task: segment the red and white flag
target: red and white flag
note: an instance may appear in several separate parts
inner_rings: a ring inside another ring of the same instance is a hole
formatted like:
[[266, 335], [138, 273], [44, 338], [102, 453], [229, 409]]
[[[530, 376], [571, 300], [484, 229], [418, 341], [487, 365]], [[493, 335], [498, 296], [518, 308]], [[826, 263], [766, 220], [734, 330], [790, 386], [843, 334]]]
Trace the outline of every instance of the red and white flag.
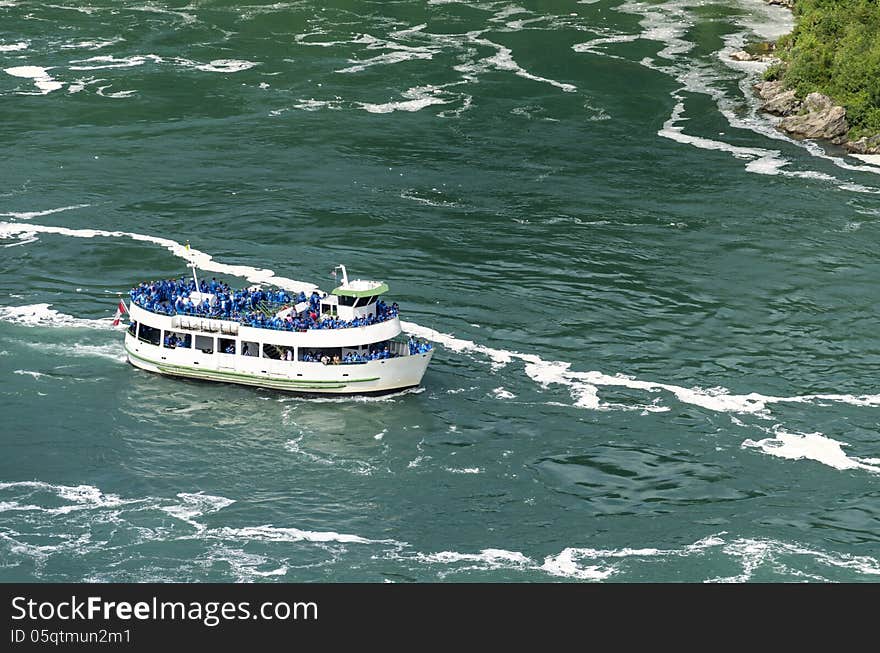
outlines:
[[118, 325], [123, 314], [129, 312], [125, 305], [124, 301], [120, 300], [118, 304], [116, 313], [112, 324], [114, 327]]

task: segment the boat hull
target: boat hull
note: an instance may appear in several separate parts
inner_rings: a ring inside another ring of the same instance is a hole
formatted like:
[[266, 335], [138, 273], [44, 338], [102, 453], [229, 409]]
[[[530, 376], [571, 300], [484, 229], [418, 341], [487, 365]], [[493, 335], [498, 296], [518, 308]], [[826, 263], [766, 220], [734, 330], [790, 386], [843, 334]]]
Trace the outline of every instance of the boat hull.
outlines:
[[314, 362], [288, 361], [217, 354], [207, 354], [191, 349], [171, 349], [143, 342], [127, 335], [125, 349], [129, 362], [137, 368], [171, 377], [236, 384], [313, 396], [375, 395], [396, 392], [419, 385], [434, 352], [376, 360], [358, 364], [326, 365]]

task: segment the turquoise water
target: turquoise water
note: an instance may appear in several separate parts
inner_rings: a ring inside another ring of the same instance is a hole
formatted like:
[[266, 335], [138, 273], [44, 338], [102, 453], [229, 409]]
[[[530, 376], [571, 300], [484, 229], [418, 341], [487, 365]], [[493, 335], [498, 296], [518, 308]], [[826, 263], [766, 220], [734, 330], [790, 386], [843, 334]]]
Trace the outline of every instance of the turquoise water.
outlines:
[[[642, 2], [296, 2], [269, 4], [118, 1], [46, 4], [5, 0], [0, 1], [0, 253], [0, 442], [0, 581], [875, 581], [880, 573], [877, 302], [880, 166], [780, 136], [757, 110], [749, 89], [761, 65], [731, 63], [727, 55], [748, 41], [788, 32], [792, 16], [757, 0]], [[212, 257], [201, 274], [241, 284], [224, 266], [245, 266], [247, 276], [277, 276], [331, 286], [330, 268], [344, 262], [351, 275], [387, 281], [409, 329], [438, 343], [421, 389], [382, 399], [310, 400], [234, 386], [165, 379], [125, 364], [121, 333], [108, 326], [119, 296], [141, 280], [184, 274], [180, 243]]]

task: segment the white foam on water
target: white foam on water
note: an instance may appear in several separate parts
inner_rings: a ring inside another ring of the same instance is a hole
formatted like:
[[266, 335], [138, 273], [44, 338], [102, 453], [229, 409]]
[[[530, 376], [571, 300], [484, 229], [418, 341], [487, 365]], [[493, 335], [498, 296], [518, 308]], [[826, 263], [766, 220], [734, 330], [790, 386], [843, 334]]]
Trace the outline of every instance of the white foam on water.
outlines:
[[612, 44], [633, 42], [641, 38], [641, 34], [618, 34], [610, 36], [594, 38], [589, 41], [573, 45], [572, 48], [575, 52], [582, 53], [593, 53], [606, 54], [598, 49], [599, 46]]
[[876, 194], [880, 194], [880, 189], [876, 188], [869, 187], [859, 184], [850, 183], [840, 184], [840, 189], [861, 193]]
[[[760, 417], [769, 418], [769, 405], [777, 403], [811, 403], [827, 401], [870, 407], [880, 407], [880, 395], [822, 394], [782, 397], [751, 393], [737, 395], [722, 387], [705, 388], [697, 387], [688, 388], [667, 383], [640, 380], [624, 375], [608, 375], [599, 371], [579, 372], [571, 371], [571, 363], [562, 361], [546, 361], [536, 355], [495, 349], [408, 322], [401, 322], [404, 331], [429, 340], [458, 353], [475, 353], [487, 356], [493, 363], [493, 368], [499, 369], [515, 360], [523, 361], [525, 373], [534, 381], [545, 388], [555, 384], [568, 387], [577, 408], [602, 409], [616, 406], [601, 403], [598, 396], [598, 386], [623, 387], [653, 393], [664, 391], [671, 393], [678, 401], [716, 412], [754, 414]], [[664, 408], [653, 402], [650, 407], [638, 405], [637, 409], [659, 412]]]
[[125, 39], [119, 37], [107, 40], [85, 41], [60, 45], [61, 49], [77, 49], [98, 50], [122, 41]]
[[400, 50], [395, 51], [376, 56], [368, 59], [360, 60], [349, 59], [349, 63], [354, 65], [334, 71], [337, 73], [354, 73], [361, 72], [373, 66], [382, 65], [389, 65], [412, 60], [428, 60], [432, 59], [434, 55], [434, 51], [430, 51], [410, 50], [406, 51]]
[[0, 321], [31, 327], [91, 328], [96, 329], [121, 329], [125, 327], [121, 324], [117, 327], [112, 326], [112, 317], [93, 319], [78, 318], [60, 312], [51, 308], [51, 304], [42, 303], [33, 305], [13, 306], [0, 306]]
[[[757, 148], [735, 146], [721, 141], [684, 134], [682, 126], [676, 124], [683, 120], [684, 105], [680, 97], [676, 96], [678, 101], [670, 117], [658, 132], [659, 136], [702, 149], [728, 152], [737, 158], [751, 160], [744, 166], [747, 172], [766, 175], [780, 175], [788, 177], [810, 179], [835, 183], [842, 190], [865, 193], [880, 193], [880, 189], [874, 189], [856, 184], [843, 182], [831, 175], [817, 171], [797, 171], [783, 170], [792, 162], [783, 158], [780, 151]], [[727, 117], [733, 127], [744, 127], [740, 124], [734, 124], [735, 120]], [[824, 155], [822, 158], [831, 158]]]
[[44, 4], [45, 7], [53, 8], [62, 10], [73, 11], [89, 15], [96, 13], [100, 9], [96, 7], [86, 6], [70, 6], [50, 4]]
[[677, 124], [682, 121], [685, 108], [682, 99], [678, 99], [671, 115], [658, 132], [659, 136], [681, 143], [690, 145], [701, 149], [727, 152], [740, 159], [750, 160], [745, 169], [751, 172], [770, 175], [780, 174], [782, 168], [790, 163], [784, 159], [779, 151], [737, 146], [732, 145], [721, 141], [685, 134], [683, 126]]
[[856, 406], [873, 407], [880, 406], [880, 394], [866, 395], [836, 394], [814, 394], [797, 397], [783, 398], [780, 401], [796, 403], [806, 403], [820, 402], [824, 400], [837, 403], [844, 403]]
[[253, 582], [255, 579], [287, 575], [288, 569], [286, 565], [272, 569], [264, 570], [257, 567], [268, 565], [269, 561], [261, 555], [245, 552], [239, 549], [232, 549], [224, 547], [218, 547], [211, 551], [208, 557], [209, 563], [225, 562], [230, 566], [232, 572], [236, 578], [236, 582]]
[[[332, 456], [326, 457], [321, 456], [304, 449], [301, 445], [304, 435], [300, 435], [299, 437], [286, 441], [284, 447], [290, 452], [301, 456], [312, 462], [317, 464], [336, 467], [354, 474], [364, 476], [370, 476], [376, 469], [374, 465], [367, 461], [338, 458]], [[304, 401], [309, 401], [309, 399], [304, 399]]]
[[8, 248], [26, 245], [35, 242], [39, 240], [34, 233], [23, 232], [19, 236], [19, 240], [16, 242], [3, 245], [4, 248]]
[[499, 387], [492, 390], [494, 396], [500, 399], [511, 399], [517, 396], [503, 387]]
[[597, 565], [585, 567], [578, 565], [579, 549], [567, 549], [554, 556], [548, 556], [540, 563], [520, 552], [493, 548], [486, 548], [477, 553], [464, 553], [452, 551], [445, 551], [434, 553], [418, 553], [413, 556], [393, 554], [389, 557], [400, 560], [413, 559], [421, 564], [454, 566], [456, 571], [486, 571], [511, 570], [524, 572], [537, 571], [543, 572], [552, 576], [574, 578], [581, 580], [603, 580], [613, 573], [613, 567]]
[[312, 531], [267, 525], [236, 528], [224, 527], [207, 530], [203, 533], [203, 537], [227, 540], [234, 540], [280, 542], [298, 542], [329, 543], [380, 544], [398, 546], [405, 546], [407, 544], [388, 539], [378, 540], [365, 538], [357, 535], [340, 533], [329, 531]]
[[434, 207], [456, 207], [460, 206], [456, 202], [432, 199], [421, 197], [414, 193], [418, 192], [414, 189], [408, 189], [401, 192], [399, 196], [400, 198], [414, 201], [426, 205]]
[[380, 432], [373, 436], [375, 440], [382, 440], [385, 434], [387, 434], [388, 429], [386, 428]]
[[493, 364], [493, 369], [500, 369], [510, 363], [514, 358], [519, 356], [513, 352], [495, 349], [481, 345], [469, 340], [459, 339], [449, 334], [442, 333], [430, 328], [421, 326], [412, 322], [401, 321], [401, 325], [404, 331], [433, 342], [442, 344], [448, 349], [458, 353], [473, 352], [482, 354], [490, 358]]
[[219, 496], [207, 495], [199, 491], [199, 493], [178, 493], [177, 497], [183, 502], [175, 505], [159, 507], [162, 511], [191, 525], [199, 531], [203, 531], [206, 527], [194, 519], [204, 515], [216, 512], [234, 503], [235, 500]]
[[232, 73], [243, 71], [259, 65], [259, 62], [254, 62], [242, 60], [226, 59], [213, 60], [205, 64], [196, 64], [194, 67], [198, 70], [207, 72]]
[[782, 558], [799, 557], [807, 558], [811, 563], [833, 568], [852, 570], [868, 576], [880, 576], [880, 561], [869, 556], [857, 556], [849, 554], [831, 553], [802, 546], [798, 544], [766, 539], [740, 538], [723, 545], [722, 552], [739, 560], [743, 568], [742, 573], [737, 576], [713, 578], [706, 582], [748, 582], [761, 567], [769, 567], [776, 573], [788, 573], [794, 576], [806, 576], [813, 580], [828, 581], [820, 576], [807, 574], [784, 563]]
[[66, 514], [81, 510], [107, 508], [115, 508], [131, 502], [122, 500], [119, 496], [112, 494], [105, 494], [96, 487], [84, 484], [76, 486], [57, 485], [40, 481], [19, 481], [17, 482], [0, 482], [0, 490], [29, 490], [28, 497], [32, 497], [35, 492], [45, 492], [53, 494], [63, 500], [68, 501], [71, 505], [49, 508], [38, 506], [29, 506], [33, 509], [50, 514]]
[[[175, 16], [180, 19], [183, 23], [188, 25], [196, 22], [198, 17], [184, 11], [175, 11], [164, 7], [151, 4], [147, 4], [139, 7], [127, 7], [128, 10], [133, 11], [138, 11], [148, 13], [152, 13], [165, 14]], [[191, 9], [195, 7], [191, 4], [183, 9]]]
[[[68, 358], [91, 358], [95, 357], [108, 359], [120, 363], [127, 363], [127, 357], [121, 342], [103, 345], [89, 345], [78, 343], [57, 344], [51, 343], [35, 343], [25, 342], [24, 345], [55, 357], [62, 356]], [[107, 326], [112, 328], [112, 324]]]
[[306, 40], [308, 37], [317, 35], [322, 36], [326, 34], [327, 32], [323, 30], [316, 30], [311, 32], [295, 34], [294, 39], [298, 45], [324, 47], [331, 47], [339, 45], [347, 45], [353, 42], [351, 40], [339, 41], [312, 41]]
[[38, 372], [29, 370], [23, 370], [19, 369], [14, 371], [15, 374], [22, 375], [27, 375], [37, 379], [49, 376], [43, 373]]
[[477, 553], [471, 554], [446, 551], [429, 554], [420, 554], [416, 556], [419, 561], [428, 564], [448, 564], [471, 563], [478, 565], [470, 569], [487, 569], [491, 570], [514, 567], [527, 568], [533, 565], [532, 559], [519, 552], [498, 549], [486, 548]]
[[549, 574], [554, 576], [572, 578], [583, 580], [603, 581], [615, 573], [615, 566], [592, 565], [582, 566], [578, 563], [583, 556], [581, 549], [568, 548], [554, 556], [547, 556], [540, 568]]
[[300, 100], [297, 104], [293, 105], [293, 108], [307, 111], [315, 111], [326, 108], [333, 110], [338, 110], [342, 108], [341, 103], [337, 100], [317, 100], [313, 98], [305, 100]]
[[[40, 94], [44, 95], [63, 87], [63, 83], [54, 80], [48, 73], [48, 69], [36, 66], [20, 66], [3, 69], [7, 74], [20, 78], [31, 79], [36, 87], [40, 90]], [[34, 94], [32, 93], [22, 93], [25, 94]]]
[[477, 474], [484, 473], [482, 469], [478, 467], [468, 468], [451, 468], [447, 467], [444, 469], [448, 472], [458, 474]]
[[496, 49], [496, 54], [476, 62], [457, 65], [454, 69], [467, 75], [477, 75], [491, 69], [502, 71], [511, 72], [523, 78], [557, 87], [566, 92], [575, 92], [578, 88], [572, 84], [562, 82], [532, 74], [522, 67], [515, 61], [509, 48], [481, 37], [483, 32], [472, 32], [467, 35], [470, 43], [490, 47]]
[[839, 470], [861, 469], [880, 474], [880, 467], [846, 455], [842, 448], [850, 445], [830, 438], [820, 433], [788, 433], [777, 426], [773, 431], [774, 437], [762, 439], [758, 441], [747, 439], [741, 444], [741, 448], [752, 448], [757, 449], [769, 455], [791, 460], [812, 460]]
[[111, 55], [101, 55], [79, 60], [74, 60], [69, 63], [74, 64], [81, 64], [68, 66], [70, 70], [94, 70], [105, 69], [126, 68], [140, 66], [145, 64], [149, 61], [155, 63], [160, 63], [164, 61], [163, 57], [153, 54], [135, 55], [119, 59]]
[[444, 99], [442, 90], [434, 86], [429, 85], [411, 88], [401, 93], [406, 100], [390, 102], [381, 104], [365, 103], [356, 103], [359, 107], [371, 113], [383, 114], [399, 111], [415, 112], [432, 105], [449, 103], [449, 99]]
[[313, 284], [306, 283], [283, 277], [276, 276], [272, 270], [240, 265], [229, 265], [215, 262], [211, 256], [196, 249], [187, 250], [185, 246], [170, 239], [130, 232], [87, 229], [74, 229], [41, 225], [24, 225], [0, 222], [0, 239], [8, 238], [23, 232], [44, 233], [80, 238], [127, 238], [137, 241], [154, 243], [167, 249], [174, 255], [184, 260], [191, 260], [202, 270], [221, 273], [244, 278], [253, 283], [273, 284], [284, 289], [309, 293], [318, 287]]
[[29, 42], [16, 42], [18, 43], [6, 44], [0, 44], [0, 52], [9, 52], [25, 50], [29, 47]]
[[131, 96], [138, 92], [136, 90], [129, 90], [113, 92], [109, 93], [105, 93], [104, 90], [111, 87], [113, 85], [106, 85], [98, 88], [96, 94], [103, 97], [112, 98], [126, 98]]
[[0, 217], [10, 217], [22, 220], [29, 220], [36, 217], [40, 217], [60, 212], [72, 210], [89, 207], [91, 204], [78, 204], [40, 211], [24, 212], [8, 212], [0, 213]]
[[30, 504], [21, 504], [16, 501], [0, 501], [0, 512], [13, 512], [17, 511], [26, 512], [39, 512], [45, 510], [42, 507]]

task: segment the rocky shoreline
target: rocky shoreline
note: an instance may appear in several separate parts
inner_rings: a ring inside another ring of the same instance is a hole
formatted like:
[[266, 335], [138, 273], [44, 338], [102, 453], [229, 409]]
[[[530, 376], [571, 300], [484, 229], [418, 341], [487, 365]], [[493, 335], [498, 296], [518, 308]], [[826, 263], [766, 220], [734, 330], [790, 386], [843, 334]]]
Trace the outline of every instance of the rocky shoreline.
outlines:
[[[880, 134], [852, 141], [847, 137], [850, 127], [846, 118], [846, 109], [842, 106], [836, 105], [830, 97], [819, 93], [811, 93], [802, 100], [796, 97], [795, 91], [785, 89], [782, 81], [763, 81], [754, 85], [754, 89], [763, 103], [759, 109], [765, 112], [782, 118], [777, 125], [778, 129], [795, 138], [808, 139], [821, 139], [843, 147], [853, 154], [880, 154]], [[766, 61], [779, 61], [771, 55], [752, 55], [744, 51], [732, 54], [732, 58], [741, 61], [761, 60]], [[792, 9], [795, 0], [765, 0], [768, 4], [782, 6]]]

